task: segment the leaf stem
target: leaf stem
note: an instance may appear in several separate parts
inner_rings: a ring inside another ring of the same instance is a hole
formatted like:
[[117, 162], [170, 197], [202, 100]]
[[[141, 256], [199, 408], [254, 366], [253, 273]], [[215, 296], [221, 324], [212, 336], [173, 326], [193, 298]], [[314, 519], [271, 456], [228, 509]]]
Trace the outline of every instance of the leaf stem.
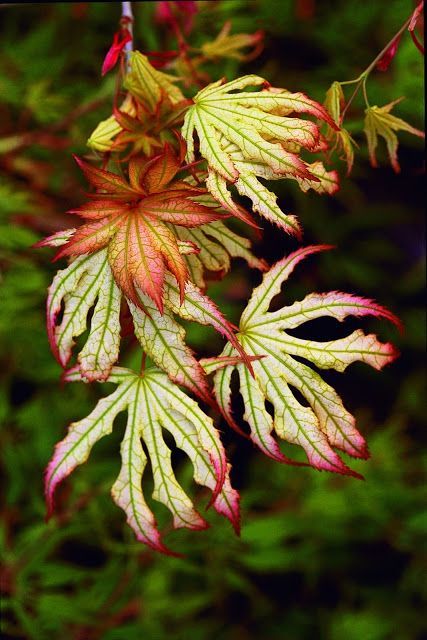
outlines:
[[124, 1], [120, 4], [122, 5], [122, 21], [125, 25], [132, 38], [130, 41], [125, 44], [124, 49], [126, 56], [127, 66], [129, 66], [129, 56], [133, 48], [133, 23], [134, 21], [132, 7], [132, 3], [129, 1]]
[[140, 374], [141, 376], [143, 375], [145, 371], [146, 361], [146, 354], [147, 353], [143, 352], [141, 358]]
[[411, 14], [396, 33], [381, 50], [368, 66], [356, 79], [340, 82], [339, 84], [344, 85], [357, 83], [356, 86], [341, 115], [341, 122], [342, 122], [349, 107], [359, 91], [360, 87], [362, 87], [364, 98], [367, 106], [369, 109], [369, 102], [367, 97], [366, 82], [371, 71], [375, 68], [377, 64], [393, 44], [400, 37], [410, 24], [412, 18], [413, 12]]

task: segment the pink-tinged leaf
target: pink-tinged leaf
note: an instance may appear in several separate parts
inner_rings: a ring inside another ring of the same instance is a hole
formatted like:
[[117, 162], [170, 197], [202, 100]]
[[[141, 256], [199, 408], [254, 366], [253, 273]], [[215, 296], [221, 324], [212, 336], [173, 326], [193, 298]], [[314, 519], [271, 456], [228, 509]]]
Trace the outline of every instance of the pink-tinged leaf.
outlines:
[[117, 283], [129, 299], [138, 305], [138, 297], [135, 291], [135, 285], [139, 286], [141, 290], [153, 299], [161, 313], [163, 309], [163, 299], [162, 295], [165, 270], [163, 258], [154, 245], [152, 237], [142, 217], [130, 216], [124, 225], [120, 227], [108, 248], [109, 262]]
[[37, 242], [33, 246], [34, 248], [51, 247], [55, 247], [62, 246], [68, 242], [72, 237], [76, 229], [72, 227], [71, 229], [63, 230], [58, 231], [51, 235]]
[[190, 227], [194, 227], [210, 223], [217, 220], [226, 218], [228, 216], [224, 212], [199, 204], [188, 199], [182, 199], [176, 200], [170, 199], [159, 202], [154, 202], [149, 198], [141, 201], [139, 208], [142, 212], [157, 217], [166, 222], [181, 226]]
[[[153, 395], [152, 401], [155, 405], [156, 396], [165, 400], [159, 404], [158, 417], [163, 426], [171, 432], [178, 446], [187, 453], [195, 466], [199, 464], [204, 451], [208, 456], [213, 483], [213, 487], [209, 484], [213, 492], [211, 504], [222, 490], [227, 474], [227, 464], [225, 451], [220, 439], [218, 431], [214, 427], [212, 420], [207, 418], [205, 414], [201, 411], [196, 402], [181, 392], [164, 374], [158, 375], [153, 371], [150, 375], [150, 389]], [[185, 444], [183, 440], [189, 440]], [[188, 443], [188, 449], [184, 445]]]
[[[208, 526], [176, 479], [171, 462], [171, 451], [164, 441], [163, 429], [168, 430], [173, 436], [177, 445], [188, 455], [194, 466], [194, 479], [212, 490], [212, 501], [217, 511], [229, 518], [237, 530], [239, 518], [237, 492], [231, 487], [225, 451], [211, 418], [201, 411], [196, 402], [190, 398], [159, 369], [152, 367], [147, 369], [140, 376], [128, 369], [114, 366], [107, 381], [118, 384], [116, 391], [100, 401], [88, 417], [70, 426], [68, 435], [56, 448], [54, 456], [48, 467], [46, 475], [46, 494], [49, 512], [53, 510], [53, 495], [57, 484], [77, 466], [86, 460], [94, 444], [102, 437], [111, 432], [114, 420], [121, 411], [127, 410], [128, 418], [121, 448], [122, 467], [112, 489], [113, 499], [126, 513], [128, 523], [133, 529], [138, 540], [155, 550], [175, 556], [162, 542], [155, 519], [145, 500], [142, 485], [147, 465], [146, 450], [150, 459], [154, 486], [153, 498], [167, 507], [173, 516], [174, 528], [204, 529]], [[76, 366], [63, 377], [67, 381], [77, 381], [82, 379], [82, 372]]]
[[290, 306], [286, 306], [279, 310], [270, 314], [272, 324], [279, 321], [282, 326], [291, 329], [296, 327], [307, 321], [324, 316], [329, 316], [341, 321], [350, 315], [361, 317], [369, 315], [389, 320], [402, 332], [403, 326], [400, 320], [390, 311], [372, 300], [350, 294], [337, 291], [332, 291], [327, 293], [312, 293], [305, 297], [304, 300], [297, 302]]
[[164, 298], [165, 306], [184, 319], [194, 321], [204, 325], [210, 325], [223, 336], [227, 338], [239, 354], [246, 366], [252, 371], [252, 365], [245, 352], [238, 341], [235, 335], [231, 324], [226, 319], [212, 300], [204, 294], [194, 285], [188, 281], [185, 288], [185, 299], [181, 305], [178, 288], [169, 276], [166, 274], [165, 283]]
[[117, 202], [117, 200], [99, 199], [96, 200], [92, 200], [75, 209], [69, 210], [68, 213], [77, 215], [90, 220], [99, 220], [103, 218], [111, 216], [115, 217], [126, 212], [127, 207], [122, 203]]
[[88, 458], [93, 445], [104, 436], [111, 433], [114, 420], [118, 414], [126, 408], [130, 391], [134, 383], [134, 378], [128, 378], [113, 394], [99, 401], [95, 408], [88, 417], [71, 424], [67, 435], [61, 442], [56, 445], [54, 455], [46, 470], [45, 483], [45, 491], [48, 508], [48, 518], [52, 513], [54, 506], [54, 495], [57, 485], [79, 465], [85, 462]]
[[[286, 216], [277, 204], [277, 197], [258, 180], [258, 176], [268, 179], [291, 178], [299, 180], [307, 189], [317, 183], [323, 183], [317, 190], [324, 192], [332, 191], [336, 183], [336, 175], [323, 171], [319, 178], [299, 155], [302, 146], [312, 151], [326, 151], [327, 144], [315, 123], [299, 118], [287, 117], [294, 112], [307, 113], [325, 121], [336, 132], [339, 128], [324, 107], [301, 93], [293, 93], [272, 87], [260, 76], [249, 75], [224, 84], [223, 80], [208, 85], [196, 95], [185, 116], [182, 133], [188, 145], [187, 160], [192, 163], [195, 159], [194, 132], [198, 135], [200, 155], [208, 162], [207, 188], [223, 207], [239, 217], [242, 212], [233, 202], [227, 190], [226, 182], [234, 183], [240, 194], [252, 199], [253, 209], [288, 232], [299, 236], [301, 232], [295, 216]], [[251, 86], [262, 87], [260, 91], [238, 91]]]
[[[98, 190], [106, 191], [110, 197], [114, 194], [115, 195], [121, 197], [135, 198], [135, 190], [131, 188], [125, 180], [116, 174], [102, 169], [97, 168], [84, 161], [77, 156], [73, 155], [74, 159], [84, 174], [89, 183]], [[100, 197], [98, 193], [96, 197]]]
[[80, 226], [75, 232], [70, 240], [60, 250], [53, 259], [55, 261], [67, 256], [76, 256], [86, 254], [93, 253], [105, 247], [110, 241], [116, 233], [121, 221], [121, 214], [113, 218], [97, 220]]
[[387, 71], [391, 63], [397, 52], [400, 43], [401, 37], [401, 33], [398, 37], [393, 40], [389, 47], [384, 54], [377, 63], [376, 66], [377, 69], [383, 72]]
[[[309, 254], [331, 248], [326, 246], [310, 246], [296, 251], [277, 263], [264, 275], [262, 283], [255, 289], [243, 314], [237, 338], [252, 362], [254, 375], [250, 377], [244, 365], [231, 362], [221, 368], [215, 362], [215, 395], [222, 412], [227, 418], [231, 418], [231, 378], [233, 370], [239, 371], [240, 389], [245, 408], [244, 417], [249, 424], [251, 440], [270, 457], [289, 463], [289, 458], [285, 459], [272, 435], [273, 430], [285, 441], [303, 447], [311, 467], [361, 478], [341, 460], [334, 448], [358, 458], [367, 458], [369, 454], [363, 436], [356, 430], [354, 417], [347, 411], [335, 390], [323, 381], [318, 373], [298, 360], [302, 358], [322, 369], [332, 368], [343, 372], [350, 363], [360, 361], [379, 369], [393, 361], [398, 353], [390, 343], [382, 343], [372, 334], [366, 335], [359, 329], [344, 338], [322, 342], [298, 338], [286, 332], [316, 318], [330, 316], [342, 321], [349, 315], [360, 316], [371, 315], [388, 319], [399, 326], [399, 321], [391, 312], [372, 301], [343, 293], [310, 294], [303, 300], [273, 312], [269, 311], [270, 304], [298, 263]], [[221, 354], [226, 361], [236, 354], [229, 343]], [[266, 410], [266, 400], [272, 405], [272, 412]], [[299, 395], [303, 396], [305, 402], [299, 401]]]
[[146, 215], [144, 219], [144, 223], [150, 234], [155, 248], [162, 255], [170, 272], [174, 275], [178, 283], [180, 291], [181, 304], [185, 294], [185, 285], [189, 276], [186, 263], [180, 252], [176, 238], [172, 232], [160, 221], [153, 217]]
[[170, 145], [166, 144], [163, 149], [162, 153], [155, 157], [146, 164], [144, 171], [141, 176], [141, 184], [148, 193], [153, 193], [163, 191], [176, 175], [180, 168], [180, 162]]
[[110, 48], [105, 57], [102, 67], [101, 75], [103, 76], [113, 68], [116, 64], [120, 55], [124, 48], [127, 43], [132, 41], [132, 36], [126, 28], [122, 28], [120, 31], [115, 33], [113, 38], [113, 42]]
[[408, 30], [416, 47], [418, 48], [422, 55], [424, 55], [424, 47], [422, 43], [418, 39], [415, 32], [415, 28], [419, 19], [419, 18], [423, 11], [424, 7], [424, 0], [420, 0], [422, 1], [418, 4], [413, 13], [409, 24], [408, 26]]
[[130, 301], [129, 305], [133, 319], [135, 335], [144, 350], [159, 368], [166, 372], [172, 381], [185, 387], [208, 404], [212, 406], [214, 404], [203, 369], [193, 354], [192, 350], [185, 344], [185, 330], [174, 319], [168, 308], [161, 314], [151, 299], [139, 291], [139, 303], [137, 307]]
[[[89, 327], [89, 333], [85, 343], [78, 357], [83, 375], [90, 381], [105, 379], [118, 358], [120, 341], [120, 307], [121, 295], [112, 277], [111, 271], [108, 265], [105, 249], [91, 256], [82, 256], [73, 261], [67, 268], [58, 272], [49, 288], [47, 306], [47, 315], [48, 335], [53, 353], [62, 366], [66, 366], [71, 356], [75, 338], [85, 333]], [[63, 311], [59, 323], [57, 318], [61, 310]], [[93, 308], [93, 314], [89, 321], [89, 315]]]

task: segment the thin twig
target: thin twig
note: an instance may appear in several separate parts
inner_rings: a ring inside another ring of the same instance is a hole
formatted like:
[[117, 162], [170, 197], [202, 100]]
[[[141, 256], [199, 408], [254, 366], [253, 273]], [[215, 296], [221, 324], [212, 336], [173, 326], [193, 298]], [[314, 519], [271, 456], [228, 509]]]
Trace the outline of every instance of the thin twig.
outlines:
[[129, 58], [130, 54], [133, 49], [133, 20], [134, 22], [132, 7], [132, 3], [128, 1], [125, 1], [121, 3], [122, 5], [122, 21], [124, 22], [127, 29], [130, 34], [132, 39], [126, 43], [124, 49], [126, 56], [127, 65], [129, 68]]
[[388, 42], [374, 59], [362, 73], [354, 80], [343, 82], [339, 84], [348, 84], [357, 83], [357, 84], [341, 115], [340, 121], [342, 122], [349, 107], [362, 85], [364, 96], [367, 106], [369, 107], [366, 91], [366, 80], [371, 72], [393, 44], [403, 33], [410, 23], [412, 18], [412, 14], [404, 23], [393, 37]]

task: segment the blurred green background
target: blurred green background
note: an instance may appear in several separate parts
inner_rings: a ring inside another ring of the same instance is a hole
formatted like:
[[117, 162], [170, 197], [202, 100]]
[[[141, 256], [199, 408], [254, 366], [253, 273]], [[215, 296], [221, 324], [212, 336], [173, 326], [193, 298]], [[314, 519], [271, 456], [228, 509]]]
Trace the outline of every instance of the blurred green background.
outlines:
[[[343, 289], [376, 299], [399, 315], [406, 326], [403, 336], [379, 321], [363, 320], [364, 328], [396, 343], [403, 355], [381, 374], [357, 363], [345, 375], [328, 373], [325, 377], [336, 386], [369, 442], [372, 458], [352, 465], [367, 478], [363, 481], [277, 465], [221, 425], [232, 462], [234, 485], [242, 492], [242, 538], [235, 537], [228, 522], [207, 511], [212, 528], [202, 533], [180, 531], [167, 533], [166, 543], [186, 555], [179, 559], [154, 554], [135, 542], [120, 510], [110, 501], [109, 490], [119, 469], [118, 449], [123, 425], [119, 420], [113, 436], [95, 446], [90, 462], [77, 470], [60, 493], [57, 518], [44, 524], [43, 471], [55, 442], [63, 437], [68, 422], [85, 416], [102, 392], [102, 387], [59, 384], [60, 369], [49, 352], [44, 323], [45, 294], [55, 269], [49, 250], [31, 250], [30, 245], [45, 234], [75, 222], [63, 212], [82, 201], [82, 182], [69, 154], [86, 152], [85, 141], [97, 122], [109, 114], [115, 77], [100, 78], [100, 68], [120, 15], [120, 3], [1, 4], [2, 53], [0, 63], [0, 259], [2, 268], [0, 327], [1, 367], [0, 416], [5, 486], [1, 528], [3, 638], [81, 640], [185, 639], [215, 640], [278, 639], [417, 640], [426, 632], [426, 528], [425, 455], [422, 450], [426, 391], [423, 365], [424, 323], [423, 159], [421, 142], [408, 134], [400, 135], [401, 175], [394, 175], [382, 150], [380, 170], [370, 168], [362, 131], [363, 104], [357, 100], [349, 115], [349, 125], [360, 147], [352, 176], [347, 179], [341, 163], [342, 188], [334, 198], [302, 193], [288, 181], [274, 184], [286, 209], [299, 215], [305, 230], [305, 241], [336, 244], [338, 248], [301, 266], [284, 294], [289, 302], [313, 290]], [[415, 6], [410, 0], [385, 0], [374, 2], [319, 0], [230, 0], [201, 3], [191, 42], [196, 45], [214, 36], [228, 18], [235, 33], [265, 29], [265, 48], [259, 58], [247, 65], [228, 60], [210, 68], [213, 78], [253, 72], [265, 76], [273, 85], [304, 91], [321, 102], [331, 81], [355, 78], [399, 28]], [[374, 72], [367, 86], [371, 103], [381, 105], [405, 94], [396, 114], [423, 129], [423, 60], [407, 33], [387, 73]], [[233, 273], [210, 287], [210, 293], [235, 322], [258, 275], [236, 260]], [[166, 29], [153, 23], [154, 2], [134, 3], [136, 46], [141, 49], [171, 48]], [[271, 262], [295, 248], [297, 244], [266, 225], [264, 239], [255, 245], [256, 252]], [[188, 340], [205, 355], [217, 352], [222, 342], [208, 331], [190, 327]], [[191, 469], [177, 456], [178, 475], [203, 509], [208, 497], [190, 485]], [[322, 322], [309, 328], [312, 336], [328, 340], [331, 326]], [[154, 506], [161, 524], [169, 531], [165, 508]]]

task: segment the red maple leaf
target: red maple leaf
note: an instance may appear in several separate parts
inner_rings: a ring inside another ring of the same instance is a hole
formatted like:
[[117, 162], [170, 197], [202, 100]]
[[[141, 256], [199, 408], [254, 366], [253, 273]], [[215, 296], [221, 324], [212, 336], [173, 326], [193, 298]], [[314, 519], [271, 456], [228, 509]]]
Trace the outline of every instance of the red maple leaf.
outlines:
[[65, 256], [74, 256], [93, 253], [108, 246], [108, 258], [114, 277], [126, 296], [139, 306], [140, 302], [136, 286], [153, 299], [159, 310], [163, 312], [163, 287], [166, 268], [176, 277], [183, 301], [185, 284], [188, 279], [188, 271], [173, 230], [166, 223], [188, 227], [199, 226], [227, 216], [223, 211], [200, 204], [191, 199], [206, 194], [206, 190], [192, 185], [176, 176], [183, 168], [181, 160], [167, 143], [161, 153], [151, 158], [133, 156], [129, 162], [128, 181], [115, 173], [97, 168], [75, 156], [76, 161], [90, 183], [97, 191], [89, 196], [91, 200], [77, 209], [70, 211], [86, 219], [86, 223], [80, 226], [71, 238], [55, 256], [55, 260]]

